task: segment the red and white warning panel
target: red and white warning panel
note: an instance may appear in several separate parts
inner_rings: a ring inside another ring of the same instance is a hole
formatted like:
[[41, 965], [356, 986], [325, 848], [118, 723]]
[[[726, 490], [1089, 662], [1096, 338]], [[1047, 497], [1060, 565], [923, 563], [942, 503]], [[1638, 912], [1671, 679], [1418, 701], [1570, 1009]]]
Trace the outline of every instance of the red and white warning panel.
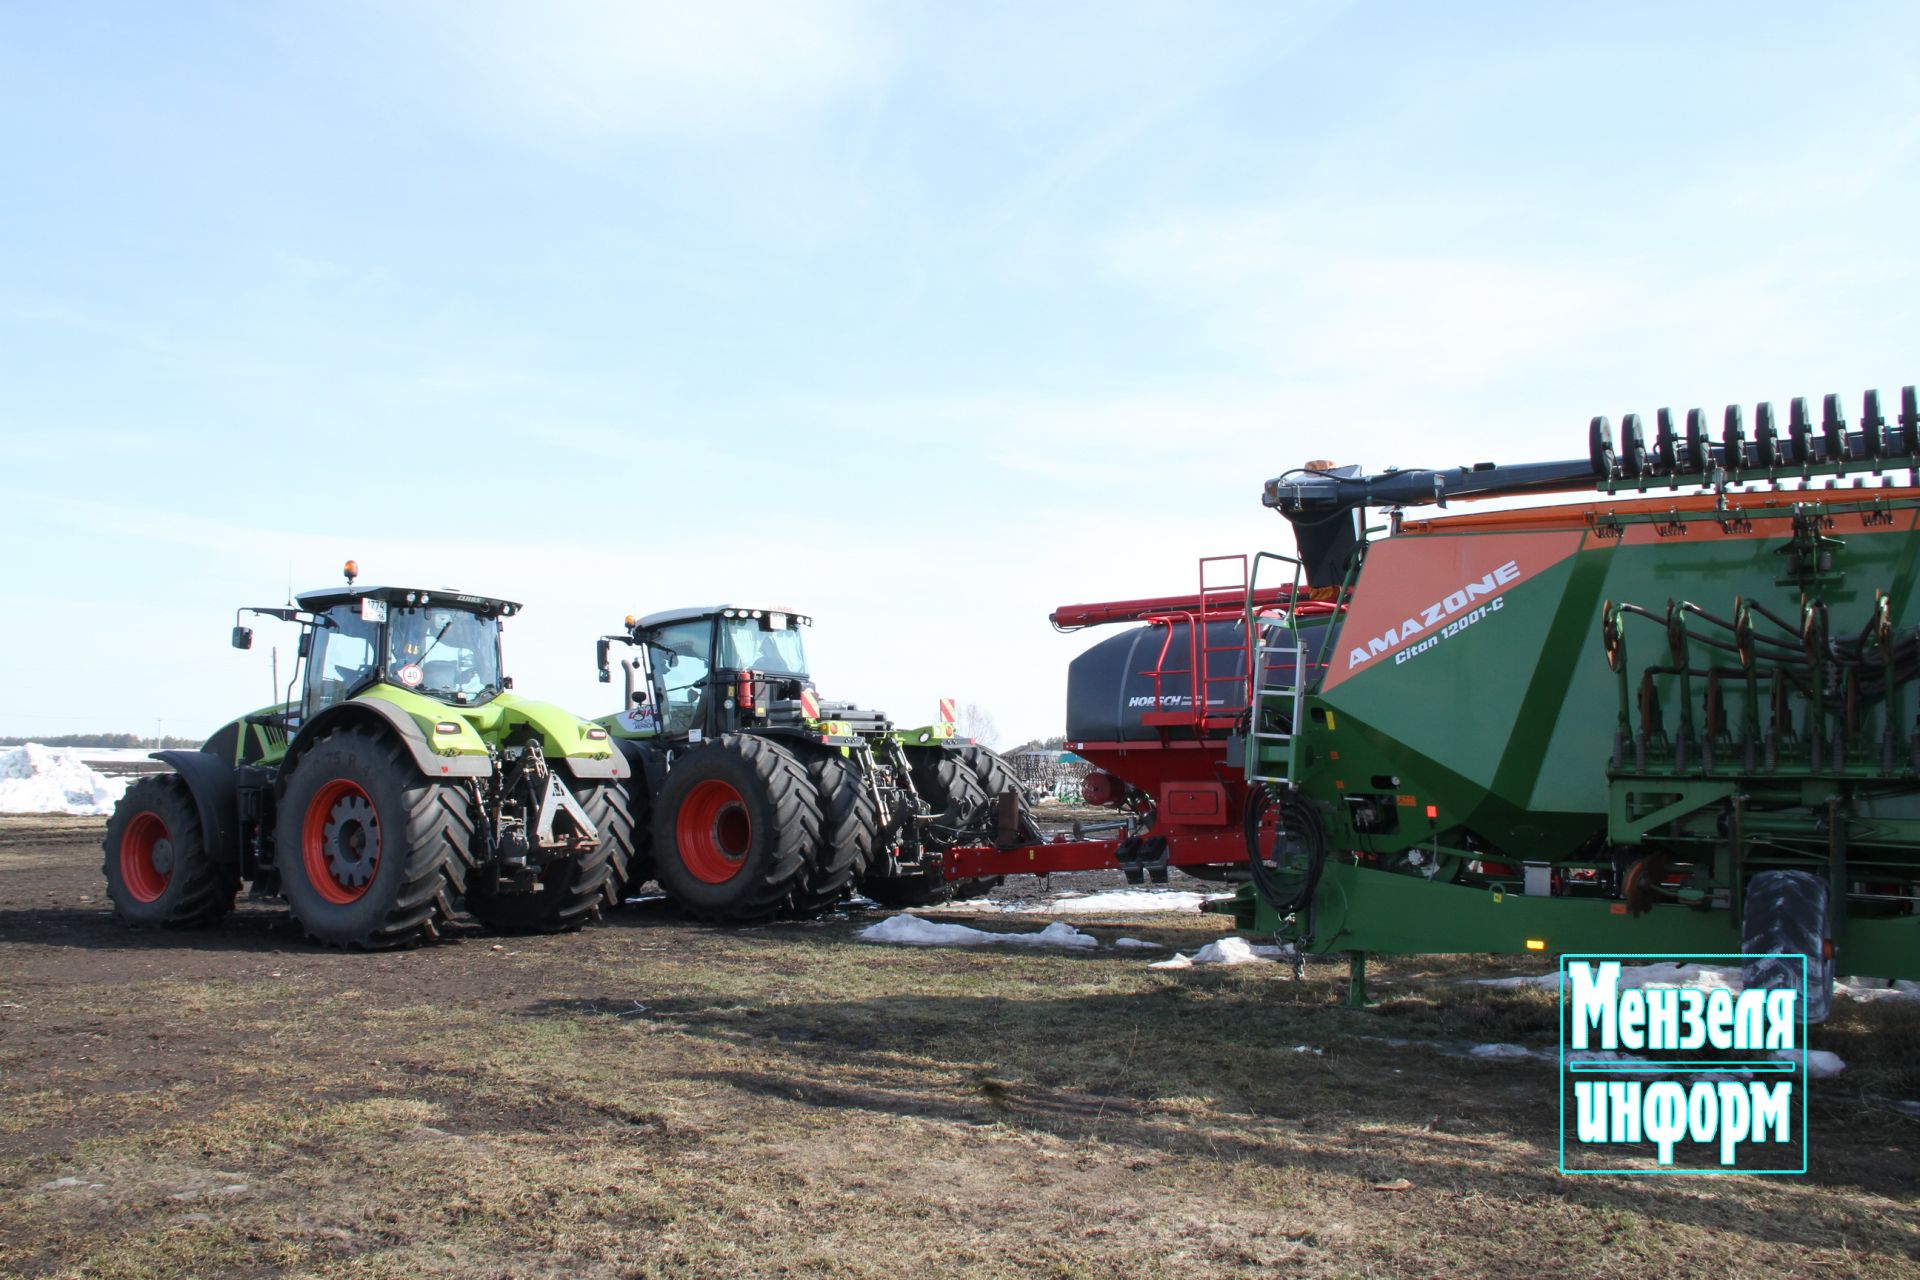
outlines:
[[957, 724], [957, 711], [955, 698], [940, 698], [939, 703], [939, 720], [941, 724], [952, 725]]
[[820, 716], [820, 706], [817, 696], [813, 690], [803, 688], [800, 695], [801, 711], [808, 720], [817, 720]]

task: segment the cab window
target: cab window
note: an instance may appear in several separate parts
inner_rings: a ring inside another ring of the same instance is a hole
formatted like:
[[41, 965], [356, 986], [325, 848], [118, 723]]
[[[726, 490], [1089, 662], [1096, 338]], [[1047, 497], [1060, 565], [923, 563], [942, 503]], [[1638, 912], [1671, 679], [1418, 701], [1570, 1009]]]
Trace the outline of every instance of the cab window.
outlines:
[[661, 627], [648, 639], [649, 659], [663, 732], [670, 736], [683, 736], [699, 723], [700, 700], [705, 688], [713, 625], [710, 619], [698, 619]]
[[723, 619], [720, 623], [720, 666], [733, 670], [749, 670], [771, 675], [807, 675], [800, 631], [790, 624], [785, 629], [775, 630], [754, 619]]
[[363, 619], [357, 606], [337, 606], [324, 614], [325, 623], [313, 629], [305, 690], [305, 711], [308, 717], [324, 708], [345, 700], [349, 693], [375, 668], [379, 624]]

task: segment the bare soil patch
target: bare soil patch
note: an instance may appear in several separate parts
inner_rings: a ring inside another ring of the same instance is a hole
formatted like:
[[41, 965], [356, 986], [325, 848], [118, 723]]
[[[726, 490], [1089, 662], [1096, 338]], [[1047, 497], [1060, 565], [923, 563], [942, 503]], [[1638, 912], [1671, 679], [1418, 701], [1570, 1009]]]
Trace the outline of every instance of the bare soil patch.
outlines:
[[[1920, 1124], [1875, 1100], [1920, 1097], [1920, 1018], [1911, 1007], [1845, 1007], [1819, 1038], [1852, 1066], [1814, 1095], [1811, 1174], [1803, 1178], [1569, 1179], [1557, 1175], [1553, 1067], [1477, 1062], [1444, 1051], [1464, 1041], [1552, 1042], [1551, 996], [1460, 985], [1458, 979], [1526, 967], [1477, 957], [1379, 963], [1374, 1010], [1344, 1009], [1345, 965], [1154, 972], [1141, 951], [926, 950], [865, 945], [853, 935], [879, 913], [735, 932], [690, 925], [645, 905], [575, 936], [526, 939], [479, 934], [398, 956], [325, 952], [303, 943], [276, 902], [248, 902], [217, 930], [137, 933], [111, 920], [102, 901], [98, 819], [0, 819], [0, 1190], [0, 1274], [103, 1277], [1161, 1276], [1913, 1276], [1920, 1267]], [[1123, 933], [1191, 950], [1225, 927], [1217, 916], [1070, 918], [1108, 942]], [[979, 927], [1037, 928], [1045, 916], [1023, 915]]]

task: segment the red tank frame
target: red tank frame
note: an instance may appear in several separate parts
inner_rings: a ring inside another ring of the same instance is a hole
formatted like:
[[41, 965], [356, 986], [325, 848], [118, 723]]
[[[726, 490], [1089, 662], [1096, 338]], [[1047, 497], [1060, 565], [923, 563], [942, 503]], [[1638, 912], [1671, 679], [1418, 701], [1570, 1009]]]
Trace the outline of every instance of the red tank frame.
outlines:
[[[1152, 821], [1135, 839], [1164, 838], [1168, 867], [1235, 866], [1247, 860], [1242, 824], [1247, 788], [1240, 765], [1227, 763], [1228, 742], [1252, 692], [1253, 636], [1249, 629], [1235, 646], [1211, 646], [1208, 623], [1243, 620], [1250, 603], [1257, 609], [1288, 608], [1300, 613], [1333, 613], [1339, 606], [1320, 599], [1295, 598], [1292, 585], [1263, 589], [1250, 602], [1247, 555], [1203, 557], [1199, 562], [1198, 591], [1193, 594], [1060, 606], [1050, 618], [1061, 629], [1120, 622], [1142, 622], [1166, 629], [1155, 667], [1137, 674], [1152, 677], [1156, 710], [1144, 713], [1141, 722], [1157, 730], [1157, 740], [1068, 742], [1068, 748], [1152, 804]], [[1004, 848], [988, 845], [957, 846], [944, 851], [945, 879], [1120, 868], [1120, 839], [1086, 839], [1063, 834], [1048, 842]], [[1167, 668], [1175, 627], [1187, 628], [1188, 667]], [[1208, 582], [1209, 565], [1237, 566], [1237, 580]], [[1230, 675], [1215, 674], [1214, 654], [1238, 653]], [[1124, 820], [1132, 809], [1125, 799], [1114, 806], [1115, 821]], [[1177, 699], [1184, 683], [1186, 706], [1169, 708], [1169, 697]], [[1144, 865], [1157, 865], [1157, 854]]]

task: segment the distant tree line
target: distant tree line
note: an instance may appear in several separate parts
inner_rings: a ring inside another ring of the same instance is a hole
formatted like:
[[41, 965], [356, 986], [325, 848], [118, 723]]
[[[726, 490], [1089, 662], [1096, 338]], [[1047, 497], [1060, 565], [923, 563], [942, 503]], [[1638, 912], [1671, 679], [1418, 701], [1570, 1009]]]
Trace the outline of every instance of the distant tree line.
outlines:
[[0, 736], [0, 746], [12, 747], [35, 743], [51, 747], [106, 748], [197, 749], [201, 740], [168, 735], [157, 739], [124, 733], [91, 733], [25, 737], [13, 736]]

